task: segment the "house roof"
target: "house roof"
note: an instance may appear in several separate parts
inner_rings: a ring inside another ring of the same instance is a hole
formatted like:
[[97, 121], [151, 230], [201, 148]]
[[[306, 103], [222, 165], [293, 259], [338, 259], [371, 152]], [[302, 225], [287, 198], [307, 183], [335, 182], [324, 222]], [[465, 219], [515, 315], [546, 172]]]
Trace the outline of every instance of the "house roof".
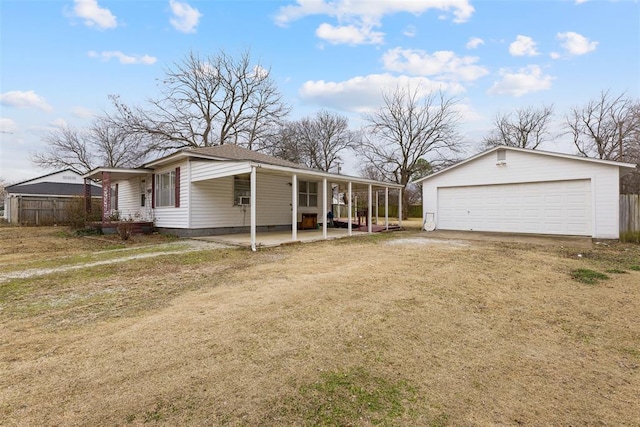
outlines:
[[[41, 183], [27, 184], [21, 183], [5, 187], [8, 194], [38, 195], [49, 196], [84, 196], [84, 184], [61, 183], [49, 182], [39, 182]], [[101, 196], [102, 192], [101, 187], [92, 184], [91, 188], [92, 196]]]
[[634, 164], [608, 160], [596, 159], [561, 153], [515, 147], [500, 145], [479, 153], [453, 165], [425, 177], [413, 181], [413, 183], [420, 183], [470, 162], [478, 158], [499, 150], [507, 150], [530, 153], [540, 155], [579, 161], [590, 162], [598, 164], [603, 164], [622, 168], [635, 169], [636, 165]]
[[70, 172], [77, 175], [80, 178], [81, 174], [74, 170], [70, 168], [60, 170], [56, 171], [43, 175], [37, 177], [31, 178], [27, 180], [12, 184], [11, 186], [14, 186], [26, 184], [33, 181], [42, 179], [51, 176], [65, 172]]
[[388, 183], [369, 179], [330, 173], [317, 169], [311, 169], [306, 166], [254, 151], [232, 144], [226, 144], [217, 146], [181, 149], [171, 154], [144, 164], [142, 168], [134, 169], [106, 168], [97, 168], [87, 173], [82, 177], [100, 180], [103, 172], [111, 172], [111, 179], [124, 179], [143, 173], [153, 173], [154, 168], [189, 158], [195, 158], [211, 160], [241, 162], [257, 166], [265, 170], [269, 170], [275, 173], [299, 173], [309, 176], [332, 179], [339, 181], [349, 181], [360, 184], [383, 185], [390, 188], [402, 188], [401, 184]]
[[203, 147], [185, 149], [181, 151], [189, 154], [202, 155], [218, 159], [237, 160], [247, 160], [255, 162], [270, 164], [280, 166], [306, 169], [310, 169], [303, 165], [258, 152], [233, 144], [224, 144], [219, 146]]

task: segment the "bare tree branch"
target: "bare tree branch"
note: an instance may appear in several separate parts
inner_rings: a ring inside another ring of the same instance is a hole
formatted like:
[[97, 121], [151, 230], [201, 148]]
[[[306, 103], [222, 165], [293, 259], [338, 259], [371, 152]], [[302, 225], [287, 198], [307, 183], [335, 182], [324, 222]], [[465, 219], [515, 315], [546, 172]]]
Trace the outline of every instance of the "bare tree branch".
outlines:
[[366, 136], [361, 147], [360, 152], [369, 164], [382, 176], [386, 179], [406, 186], [421, 168], [421, 160], [428, 156], [436, 158], [445, 158], [461, 149], [458, 131], [460, 115], [456, 108], [457, 100], [445, 96], [442, 92], [432, 93], [422, 97], [420, 87], [413, 90], [408, 87], [404, 89], [398, 88], [392, 93], [385, 93], [383, 97], [384, 105], [374, 112], [363, 116], [368, 123], [365, 128]]
[[553, 106], [544, 106], [538, 109], [530, 107], [515, 110], [514, 114], [497, 114], [494, 120], [494, 130], [484, 139], [483, 143], [487, 148], [499, 145], [503, 145], [523, 148], [536, 149], [550, 138], [548, 127], [553, 114]]
[[148, 108], [130, 107], [121, 102], [117, 97], [113, 98], [116, 109], [115, 121], [124, 122], [128, 131], [139, 136], [153, 139], [157, 149], [166, 151], [189, 146], [194, 147], [209, 146], [227, 143], [239, 144], [251, 149], [260, 149], [261, 141], [273, 133], [274, 125], [282, 121], [290, 111], [270, 76], [270, 70], [253, 64], [247, 50], [237, 59], [221, 51], [218, 55], [202, 58], [192, 52], [181, 62], [165, 70], [165, 77], [159, 83], [161, 95], [148, 101]]

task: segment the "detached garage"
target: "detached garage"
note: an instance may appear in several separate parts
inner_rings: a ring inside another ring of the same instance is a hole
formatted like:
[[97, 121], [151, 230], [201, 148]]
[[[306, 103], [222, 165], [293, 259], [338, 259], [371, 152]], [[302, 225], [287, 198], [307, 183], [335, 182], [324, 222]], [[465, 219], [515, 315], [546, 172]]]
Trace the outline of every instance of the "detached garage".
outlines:
[[617, 239], [619, 235], [619, 176], [636, 168], [633, 164], [579, 157], [570, 155], [511, 147], [499, 146], [479, 154], [448, 168], [416, 181], [423, 186], [423, 210], [426, 229], [459, 230], [588, 236], [599, 238]]

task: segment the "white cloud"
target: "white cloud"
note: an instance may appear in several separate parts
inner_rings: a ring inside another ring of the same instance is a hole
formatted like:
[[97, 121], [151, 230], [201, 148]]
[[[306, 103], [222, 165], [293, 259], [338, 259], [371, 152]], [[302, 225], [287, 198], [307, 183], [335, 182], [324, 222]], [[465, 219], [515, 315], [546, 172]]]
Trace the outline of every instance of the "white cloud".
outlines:
[[554, 77], [548, 75], [544, 75], [541, 68], [536, 65], [531, 65], [514, 73], [507, 69], [501, 69], [500, 72], [502, 79], [494, 84], [487, 92], [489, 95], [510, 95], [515, 97], [519, 97], [532, 92], [550, 89]]
[[531, 37], [520, 35], [518, 35], [515, 41], [510, 44], [509, 49], [509, 53], [514, 56], [535, 56], [539, 54], [536, 49], [536, 43]]
[[394, 48], [388, 51], [382, 57], [384, 65], [387, 70], [421, 76], [436, 76], [442, 79], [472, 81], [482, 77], [488, 74], [488, 70], [482, 66], [476, 65], [478, 58], [469, 56], [461, 57], [450, 51], [439, 51], [429, 54], [423, 50]]
[[384, 37], [384, 33], [373, 31], [371, 27], [367, 28], [363, 27], [357, 27], [352, 25], [336, 27], [326, 23], [322, 23], [316, 31], [316, 35], [321, 39], [333, 44], [347, 44], [351, 45], [370, 44], [379, 44], [383, 42]]
[[0, 95], [0, 104], [7, 106], [19, 108], [33, 108], [48, 112], [52, 111], [53, 109], [46, 101], [44, 98], [38, 95], [32, 90], [28, 91], [11, 91], [1, 94]]
[[485, 44], [484, 40], [480, 38], [476, 37], [471, 37], [473, 38], [470, 38], [466, 45], [467, 49], [475, 49], [481, 45]]
[[196, 32], [196, 28], [202, 15], [199, 10], [192, 7], [188, 4], [179, 2], [175, 0], [169, 0], [170, 7], [174, 17], [170, 19], [171, 25], [177, 30], [184, 33], [192, 33]]
[[583, 55], [592, 51], [596, 50], [598, 42], [592, 41], [585, 37], [577, 33], [573, 32], [566, 32], [562, 33], [558, 33], [556, 38], [562, 42], [561, 44], [568, 54], [577, 56], [578, 55]]
[[49, 123], [50, 127], [52, 127], [56, 129], [64, 128], [68, 126], [68, 125], [67, 121], [62, 118], [58, 118]]
[[459, 23], [468, 21], [474, 11], [468, 0], [405, 0], [383, 1], [357, 0], [297, 0], [297, 5], [290, 5], [281, 7], [275, 19], [277, 24], [284, 25], [307, 16], [316, 15], [326, 15], [335, 17], [342, 20], [358, 17], [363, 21], [380, 20], [383, 16], [403, 12], [418, 15], [432, 9], [449, 12], [453, 10], [453, 21]]
[[16, 131], [17, 129], [17, 124], [12, 119], [6, 118], [0, 118], [0, 131], [3, 132], [8, 133], [12, 133]]
[[417, 35], [417, 31], [416, 27], [412, 25], [408, 25], [403, 32], [403, 35], [411, 38], [416, 36]]
[[297, 0], [296, 4], [281, 7], [275, 18], [276, 24], [283, 26], [307, 16], [318, 15], [324, 15], [337, 19], [338, 25], [334, 26], [324, 23], [315, 33], [319, 35], [327, 32], [330, 28], [332, 36], [336, 34], [336, 29], [347, 30], [349, 34], [333, 38], [333, 43], [339, 43], [341, 38], [346, 40], [346, 43], [354, 44], [354, 33], [359, 33], [361, 37], [367, 43], [382, 43], [383, 33], [371, 31], [372, 29], [380, 27], [383, 16], [399, 13], [408, 13], [419, 15], [431, 9], [435, 9], [453, 13], [453, 22], [460, 23], [468, 21], [475, 10], [467, 0], [405, 0], [383, 1], [357, 0]]
[[383, 92], [393, 91], [398, 87], [404, 87], [419, 88], [425, 95], [433, 91], [441, 90], [456, 94], [464, 91], [463, 87], [456, 83], [447, 83], [437, 82], [424, 77], [395, 76], [387, 73], [355, 77], [348, 80], [340, 82], [312, 81], [305, 82], [299, 91], [299, 95], [302, 100], [329, 108], [334, 108], [340, 110], [360, 113], [374, 109], [381, 105]]
[[579, 5], [580, 4], [586, 3], [589, 0], [575, 0], [575, 4]]
[[75, 117], [83, 119], [93, 117], [94, 115], [93, 111], [85, 107], [77, 106], [72, 109], [72, 113]]
[[97, 0], [75, 0], [75, 5], [73, 9], [73, 15], [83, 19], [86, 26], [93, 27], [97, 27], [101, 29], [117, 28], [117, 21], [116, 16], [113, 15], [110, 10], [99, 6]]
[[98, 53], [94, 51], [89, 51], [88, 56], [92, 58], [99, 58], [104, 61], [108, 61], [113, 58], [117, 58], [121, 64], [139, 64], [150, 65], [154, 64], [157, 60], [157, 58], [147, 55], [138, 55], [130, 56], [132, 55], [127, 55], [119, 51], [105, 51]]

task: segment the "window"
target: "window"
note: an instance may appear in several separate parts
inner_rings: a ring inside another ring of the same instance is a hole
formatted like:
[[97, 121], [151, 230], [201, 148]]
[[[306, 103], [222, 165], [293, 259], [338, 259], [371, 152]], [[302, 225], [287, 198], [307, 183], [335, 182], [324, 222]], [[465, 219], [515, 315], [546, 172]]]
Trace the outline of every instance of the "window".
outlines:
[[155, 206], [158, 207], [175, 206], [175, 198], [176, 188], [175, 171], [172, 171], [155, 175]]
[[318, 198], [318, 182], [298, 181], [298, 206], [303, 207], [316, 207]]
[[502, 149], [498, 149], [500, 150], [497, 150], [497, 161], [506, 161], [506, 150]]
[[234, 205], [250, 205], [251, 188], [250, 181], [250, 177], [249, 173], [244, 175], [238, 175], [234, 176]]

